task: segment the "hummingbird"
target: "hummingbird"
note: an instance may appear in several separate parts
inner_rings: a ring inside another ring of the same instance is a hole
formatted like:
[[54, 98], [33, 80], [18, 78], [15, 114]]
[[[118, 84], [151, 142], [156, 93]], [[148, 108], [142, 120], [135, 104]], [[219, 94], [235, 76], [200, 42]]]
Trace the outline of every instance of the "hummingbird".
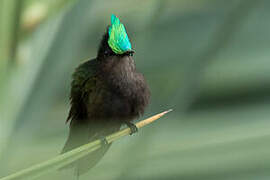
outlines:
[[112, 14], [111, 17], [111, 24], [107, 27], [100, 43], [96, 58], [86, 61], [78, 66], [72, 76], [70, 99], [70, 103], [71, 107], [66, 122], [69, 123], [69, 135], [62, 151], [64, 153], [89, 142], [100, 139], [104, 142], [102, 147], [71, 164], [76, 168], [77, 176], [86, 172], [96, 165], [108, 150], [111, 145], [107, 143], [104, 137], [119, 130], [123, 124], [131, 128], [131, 134], [135, 133], [138, 129], [132, 121], [141, 116], [149, 103], [150, 95], [149, 88], [143, 75], [137, 71], [133, 57], [134, 52], [124, 25], [120, 21], [118, 17]]

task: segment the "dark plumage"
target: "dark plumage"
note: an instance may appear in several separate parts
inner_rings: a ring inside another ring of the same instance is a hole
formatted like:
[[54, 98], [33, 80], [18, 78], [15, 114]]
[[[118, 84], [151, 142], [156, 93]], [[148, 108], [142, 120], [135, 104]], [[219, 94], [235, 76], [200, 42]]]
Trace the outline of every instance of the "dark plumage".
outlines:
[[[144, 79], [143, 75], [137, 72], [132, 56], [134, 51], [128, 51], [122, 54], [118, 54], [114, 53], [108, 44], [108, 28], [103, 37], [98, 51], [97, 58], [85, 62], [77, 67], [73, 75], [70, 98], [71, 100], [71, 107], [67, 122], [70, 121], [70, 134], [62, 152], [65, 152], [94, 140], [102, 138], [120, 129], [121, 125], [130, 122], [144, 113], [144, 110], [148, 103], [150, 94], [148, 87]], [[74, 163], [80, 175], [94, 166], [101, 158], [108, 149], [110, 145], [101, 148], [95, 151], [86, 157], [85, 157]]]

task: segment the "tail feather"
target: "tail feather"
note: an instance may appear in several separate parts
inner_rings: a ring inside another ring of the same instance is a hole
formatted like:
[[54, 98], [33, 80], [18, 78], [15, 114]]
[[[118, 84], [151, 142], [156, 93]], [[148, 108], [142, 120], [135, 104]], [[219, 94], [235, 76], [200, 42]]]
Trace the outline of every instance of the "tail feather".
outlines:
[[[103, 124], [83, 123], [77, 123], [80, 121], [72, 121], [70, 127], [70, 131], [68, 139], [61, 153], [64, 153], [78, 147], [82, 145], [101, 138], [120, 129], [120, 125], [115, 126], [111, 126], [107, 124]], [[92, 152], [88, 155], [76, 161], [70, 165], [65, 167], [63, 168], [74, 167], [76, 168], [76, 174], [80, 175], [85, 173], [96, 165], [108, 150], [110, 148], [111, 144], [106, 145]]]

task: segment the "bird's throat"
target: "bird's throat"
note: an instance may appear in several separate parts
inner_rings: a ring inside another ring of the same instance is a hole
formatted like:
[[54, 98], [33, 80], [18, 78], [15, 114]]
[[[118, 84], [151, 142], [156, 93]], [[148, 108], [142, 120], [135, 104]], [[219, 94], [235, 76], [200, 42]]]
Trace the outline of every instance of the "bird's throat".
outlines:
[[102, 67], [101, 68], [102, 72], [101, 73], [108, 86], [116, 92], [122, 94], [120, 95], [126, 96], [130, 95], [131, 91], [133, 91], [132, 88], [135, 90], [134, 88], [136, 85], [136, 77], [137, 73], [135, 67], [134, 61], [131, 56], [126, 56], [120, 57], [116, 56], [118, 57], [112, 57], [106, 61], [102, 63]]

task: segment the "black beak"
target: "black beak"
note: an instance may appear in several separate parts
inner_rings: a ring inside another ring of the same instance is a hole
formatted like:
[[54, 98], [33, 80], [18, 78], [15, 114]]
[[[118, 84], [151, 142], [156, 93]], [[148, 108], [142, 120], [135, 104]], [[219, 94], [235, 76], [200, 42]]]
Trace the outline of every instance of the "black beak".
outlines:
[[133, 50], [131, 50], [127, 52], [129, 56], [134, 56], [132, 55], [136, 52]]

